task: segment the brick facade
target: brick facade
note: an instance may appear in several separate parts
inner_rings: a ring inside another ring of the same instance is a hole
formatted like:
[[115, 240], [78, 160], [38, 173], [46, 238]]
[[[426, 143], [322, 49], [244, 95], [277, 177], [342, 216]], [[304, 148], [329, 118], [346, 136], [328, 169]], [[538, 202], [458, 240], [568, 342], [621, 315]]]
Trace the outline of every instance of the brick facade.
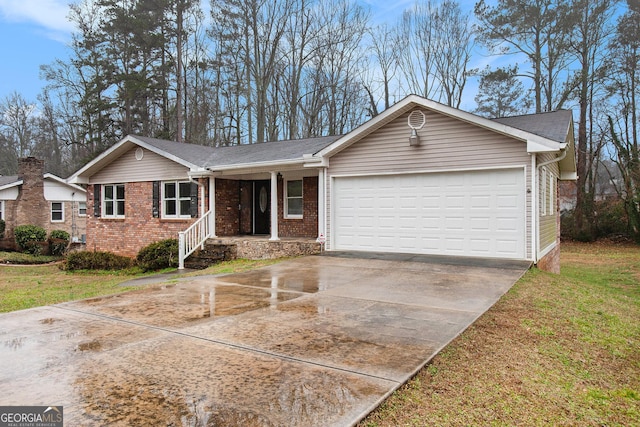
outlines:
[[[107, 251], [131, 257], [135, 256], [141, 248], [151, 243], [168, 238], [177, 238], [179, 232], [184, 230], [197, 219], [171, 219], [153, 218], [153, 182], [125, 182], [125, 218], [103, 218], [94, 216], [94, 187], [89, 185], [87, 196], [87, 212], [89, 220], [87, 226], [87, 250]], [[253, 182], [225, 179], [216, 179], [215, 185], [216, 201], [216, 236], [234, 236], [252, 233]], [[317, 237], [318, 218], [318, 189], [316, 176], [303, 179], [303, 219], [285, 219], [283, 213], [283, 180], [279, 178], [278, 185], [279, 236], [313, 238]], [[205, 207], [208, 207], [208, 200], [205, 200]], [[203, 213], [199, 211], [198, 218]]]
[[[216, 235], [222, 237], [253, 234], [253, 181], [246, 181], [223, 179], [216, 179]], [[283, 178], [278, 178], [278, 209], [279, 237], [296, 237], [313, 238], [317, 237], [318, 221], [318, 177], [308, 177], [303, 179], [303, 219], [285, 219], [284, 217]]]
[[87, 199], [87, 211], [89, 220], [87, 226], [87, 250], [98, 251], [108, 251], [121, 255], [135, 257], [140, 249], [151, 243], [168, 238], [177, 238], [179, 232], [187, 228], [198, 218], [182, 219], [165, 219], [153, 217], [153, 182], [131, 182], [125, 184], [125, 218], [117, 219], [94, 217], [94, 187], [89, 185]]
[[51, 218], [51, 201], [45, 200], [44, 179], [44, 161], [31, 157], [18, 159], [18, 179], [23, 181], [16, 200], [4, 200], [4, 217], [6, 225], [5, 238], [14, 239], [13, 229], [20, 225], [36, 225], [45, 229], [48, 235], [52, 230], [65, 230], [72, 238], [76, 237], [80, 239], [82, 235], [86, 234], [86, 216], [79, 216], [79, 201], [84, 201], [84, 193], [77, 195], [77, 201], [63, 200], [55, 201], [63, 204], [63, 222], [53, 222]]
[[216, 219], [216, 235], [221, 236], [234, 236], [239, 234], [239, 228], [240, 214], [238, 210], [240, 203], [240, 181], [224, 179], [216, 179], [215, 184], [215, 189], [216, 197], [215, 201]]
[[284, 219], [284, 179], [278, 179], [278, 211], [279, 233], [279, 237], [297, 237], [314, 238], [318, 236], [318, 177], [305, 177], [303, 180], [303, 219]]
[[31, 157], [26, 158], [22, 158], [18, 160], [18, 177], [23, 181], [19, 195], [16, 201], [14, 222], [14, 226], [31, 224], [46, 227], [49, 223], [50, 207], [44, 196], [44, 161]]

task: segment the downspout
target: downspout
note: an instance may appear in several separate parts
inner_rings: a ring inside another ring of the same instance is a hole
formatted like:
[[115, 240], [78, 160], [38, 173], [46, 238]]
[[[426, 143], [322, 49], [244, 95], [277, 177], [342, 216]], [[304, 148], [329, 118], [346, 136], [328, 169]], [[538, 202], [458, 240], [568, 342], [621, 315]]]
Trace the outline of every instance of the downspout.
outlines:
[[[539, 164], [533, 169], [534, 173], [533, 182], [536, 184], [532, 186], [534, 190], [532, 194], [534, 195], [533, 201], [534, 213], [533, 219], [534, 219], [532, 228], [533, 228], [535, 233], [534, 238], [535, 236], [534, 242], [535, 246], [534, 263], [537, 263], [539, 261], [538, 256], [540, 249], [540, 242], [538, 230], [538, 222], [539, 216], [537, 195], [540, 182], [538, 182], [539, 171], [542, 167], [558, 162], [562, 160], [566, 157], [567, 153], [566, 148], [561, 150], [561, 154], [554, 158], [550, 160], [543, 162]], [[534, 163], [537, 155], [532, 159], [532, 164]]]
[[201, 183], [197, 181], [191, 176], [189, 176], [189, 181], [190, 183], [194, 183], [199, 186], [200, 192], [200, 209], [201, 215], [204, 215], [205, 211], [204, 201], [205, 197], [205, 192], [204, 183]]

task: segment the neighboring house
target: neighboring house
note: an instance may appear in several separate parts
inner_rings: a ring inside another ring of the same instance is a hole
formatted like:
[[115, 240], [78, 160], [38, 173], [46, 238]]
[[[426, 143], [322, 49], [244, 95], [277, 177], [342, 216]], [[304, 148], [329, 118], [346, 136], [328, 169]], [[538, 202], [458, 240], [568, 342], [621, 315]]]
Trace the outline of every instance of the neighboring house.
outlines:
[[36, 225], [44, 228], [48, 233], [53, 230], [63, 230], [68, 232], [74, 241], [81, 241], [86, 233], [86, 190], [78, 185], [70, 184], [64, 180], [50, 173], [44, 173], [44, 161], [31, 157], [18, 159], [18, 175], [12, 176], [0, 176], [0, 219], [4, 220], [6, 224], [5, 238], [13, 238], [13, 229], [20, 225]]
[[559, 271], [559, 247], [558, 180], [574, 180], [576, 176], [572, 114], [568, 111], [490, 120], [412, 95], [346, 135], [215, 148], [129, 135], [70, 177], [69, 182], [88, 185], [87, 248], [108, 250], [132, 256], [147, 243], [175, 236], [193, 224], [199, 236], [186, 235], [185, 244], [191, 248], [190, 240], [205, 236], [264, 235], [274, 242], [283, 237], [320, 238], [329, 250], [396, 252], [529, 260], [548, 270]]

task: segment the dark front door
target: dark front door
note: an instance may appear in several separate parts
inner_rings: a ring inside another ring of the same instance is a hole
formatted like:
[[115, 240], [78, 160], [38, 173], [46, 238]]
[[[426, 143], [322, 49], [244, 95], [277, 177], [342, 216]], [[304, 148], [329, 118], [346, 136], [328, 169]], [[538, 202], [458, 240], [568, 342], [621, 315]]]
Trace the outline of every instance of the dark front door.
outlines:
[[270, 181], [266, 180], [267, 181], [255, 181], [254, 184], [254, 234], [270, 234]]

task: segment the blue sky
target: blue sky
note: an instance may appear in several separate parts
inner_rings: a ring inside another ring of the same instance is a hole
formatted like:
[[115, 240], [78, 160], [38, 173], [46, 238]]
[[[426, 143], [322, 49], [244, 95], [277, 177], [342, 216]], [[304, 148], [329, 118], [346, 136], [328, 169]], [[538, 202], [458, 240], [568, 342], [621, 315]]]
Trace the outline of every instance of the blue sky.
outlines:
[[[46, 82], [39, 78], [41, 65], [52, 63], [56, 58], [68, 59], [67, 45], [74, 26], [67, 21], [70, 0], [0, 0], [0, 76], [0, 100], [4, 99], [12, 93], [17, 91], [28, 101], [35, 102]], [[373, 23], [388, 21], [391, 25], [399, 17], [402, 11], [414, 3], [414, 0], [360, 0], [370, 7]], [[472, 7], [473, 2], [461, 1], [461, 5]], [[488, 59], [476, 56], [475, 60], [485, 61]], [[209, 0], [203, 0], [203, 4], [208, 5]], [[484, 64], [472, 64], [474, 68]], [[469, 89], [466, 96], [473, 95]]]
[[45, 83], [39, 79], [39, 67], [43, 64], [49, 64], [57, 58], [67, 58], [66, 44], [70, 39], [70, 34], [73, 28], [66, 18], [68, 11], [68, 0], [0, 0], [0, 59], [0, 100], [16, 91], [21, 94], [29, 101], [35, 101]]

